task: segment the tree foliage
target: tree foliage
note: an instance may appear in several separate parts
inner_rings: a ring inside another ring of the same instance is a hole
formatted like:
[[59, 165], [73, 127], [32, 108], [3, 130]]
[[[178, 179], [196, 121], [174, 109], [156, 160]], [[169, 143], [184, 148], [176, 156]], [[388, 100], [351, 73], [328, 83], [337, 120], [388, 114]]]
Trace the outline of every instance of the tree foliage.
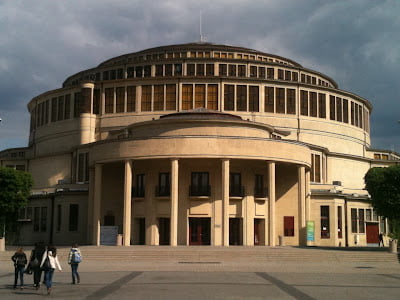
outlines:
[[0, 167], [0, 217], [4, 220], [8, 216], [15, 216], [19, 209], [25, 207], [28, 201], [28, 197], [30, 196], [30, 191], [33, 185], [33, 181], [30, 173], [15, 170], [11, 168]]
[[377, 210], [378, 214], [386, 217], [392, 220], [400, 220], [400, 165], [396, 165], [385, 168], [371, 168], [366, 174], [364, 178], [366, 186], [366, 188], [371, 196], [373, 207]]

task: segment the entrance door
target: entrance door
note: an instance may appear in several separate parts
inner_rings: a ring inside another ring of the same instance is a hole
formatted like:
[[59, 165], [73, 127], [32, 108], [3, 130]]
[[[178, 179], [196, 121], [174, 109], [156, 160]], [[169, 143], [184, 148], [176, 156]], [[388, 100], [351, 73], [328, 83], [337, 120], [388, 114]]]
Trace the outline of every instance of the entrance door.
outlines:
[[379, 242], [379, 224], [377, 223], [366, 223], [366, 232], [367, 244], [378, 244]]
[[242, 233], [241, 218], [230, 218], [229, 221], [229, 245], [242, 245]]
[[264, 232], [265, 232], [264, 227], [264, 219], [254, 219], [254, 245], [265, 245]]
[[211, 218], [189, 218], [189, 245], [210, 245], [210, 230]]
[[145, 245], [145, 230], [146, 232], [145, 223], [145, 218], [138, 218], [138, 244], [141, 245]]
[[159, 218], [159, 245], [169, 245], [170, 243], [170, 218]]

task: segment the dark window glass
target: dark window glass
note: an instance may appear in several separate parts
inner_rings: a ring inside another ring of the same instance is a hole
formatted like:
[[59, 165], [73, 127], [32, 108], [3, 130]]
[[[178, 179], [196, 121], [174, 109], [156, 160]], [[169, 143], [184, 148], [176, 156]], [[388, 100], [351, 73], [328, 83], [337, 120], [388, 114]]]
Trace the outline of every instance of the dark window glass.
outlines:
[[315, 92], [311, 92], [309, 93], [310, 99], [309, 98], [310, 108], [310, 116], [313, 117], [317, 117], [317, 93]]
[[358, 220], [357, 215], [357, 209], [353, 208], [351, 208], [351, 227], [352, 233], [357, 233], [357, 224]]
[[330, 223], [329, 217], [330, 219], [329, 212], [329, 206], [322, 206], [320, 207], [321, 215], [321, 237], [322, 239], [326, 239], [330, 238], [330, 232], [329, 221]]
[[115, 80], [116, 78], [116, 70], [111, 70], [110, 73], [110, 80]]
[[274, 68], [267, 68], [267, 79], [274, 79]]
[[206, 75], [209, 76], [214, 76], [214, 64], [206, 64]]
[[296, 114], [296, 108], [295, 93], [295, 89], [287, 89], [287, 114]]
[[57, 120], [57, 107], [58, 103], [57, 98], [52, 98], [51, 103], [51, 122], [56, 122]]
[[172, 76], [172, 64], [166, 64], [165, 67], [165, 76]]
[[337, 215], [338, 213], [337, 219], [338, 223], [337, 226], [338, 234], [338, 238], [342, 238], [343, 237], [342, 226], [343, 222], [342, 224], [342, 206], [338, 206], [337, 209]]
[[124, 75], [123, 77], [123, 69], [121, 68], [117, 70], [117, 79], [123, 79]]
[[309, 116], [308, 115], [308, 92], [306, 91], [301, 90], [300, 93], [300, 111], [301, 115]]
[[62, 214], [61, 206], [62, 205], [57, 205], [57, 224], [56, 231], [61, 231]]
[[297, 72], [293, 72], [292, 75], [292, 80], [294, 81], [298, 81], [298, 73]]
[[265, 112], [274, 112], [274, 87], [265, 87]]
[[74, 118], [80, 117], [80, 110], [82, 94], [81, 92], [78, 92], [74, 94]]
[[187, 76], [194, 76], [195, 74], [195, 64], [187, 64]]
[[250, 86], [249, 89], [249, 111], [254, 112], [259, 112], [259, 87], [257, 86]]
[[134, 76], [134, 67], [128, 67], [127, 70], [127, 78], [133, 78]]
[[174, 84], [170, 84], [166, 85], [166, 110], [176, 110], [176, 85]]
[[205, 75], [204, 64], [197, 64], [196, 67], [196, 75], [199, 76], [203, 76]]
[[40, 231], [42, 232], [46, 232], [47, 230], [47, 207], [41, 207], [41, 211], [40, 224]]
[[291, 81], [291, 76], [292, 78], [291, 74], [291, 71], [285, 71], [285, 80], [287, 81]]
[[156, 65], [155, 76], [159, 76], [159, 77], [163, 76], [163, 66], [161, 63], [160, 65]]
[[280, 80], [284, 80], [284, 70], [280, 69], [278, 69], [278, 79]]
[[125, 98], [125, 87], [117, 87], [116, 90], [116, 112], [119, 113], [124, 112]]
[[228, 65], [229, 71], [228, 69], [229, 73], [228, 75], [231, 76], [235, 77], [236, 75], [236, 65], [232, 65], [230, 64]]
[[182, 87], [182, 110], [189, 110], [193, 109], [193, 85], [191, 84], [184, 84]]
[[243, 85], [237, 85], [236, 88], [237, 106], [237, 111], [247, 111], [247, 86]]
[[33, 223], [33, 230], [34, 232], [38, 232], [40, 229], [40, 207], [36, 207], [34, 208]]
[[207, 109], [214, 110], [218, 110], [218, 85], [216, 84], [209, 84], [207, 88]]
[[196, 84], [195, 87], [195, 108], [205, 108], [205, 85], [203, 84]]
[[151, 66], [149, 65], [145, 65], [143, 69], [144, 77], [151, 77]]
[[265, 71], [265, 67], [258, 67], [258, 77], [261, 78], [265, 78], [266, 74]]
[[285, 89], [283, 88], [277, 88], [276, 91], [276, 112], [279, 113], [285, 113]]
[[144, 198], [145, 194], [145, 174], [137, 174], [136, 177], [136, 183], [134, 191], [134, 197], [143, 198]]
[[234, 85], [230, 85], [226, 84], [224, 86], [224, 110], [228, 110], [233, 111], [234, 109]]
[[319, 110], [318, 108], [319, 114], [318, 116], [321, 118], [326, 118], [326, 95], [324, 94], [318, 94], [319, 96], [318, 104]]
[[153, 110], [156, 111], [160, 111], [164, 110], [164, 85], [154, 85], [154, 105]]
[[100, 89], [94, 89], [93, 100], [93, 114], [99, 114], [100, 112]]
[[152, 90], [152, 86], [150, 85], [145, 85], [147, 86], [142, 86], [141, 105], [141, 111], [151, 111], [151, 106]]
[[136, 86], [128, 86], [127, 89], [127, 112], [134, 112], [136, 109]]
[[250, 77], [257, 77], [257, 67], [255, 66], [250, 66]]
[[358, 218], [359, 223], [358, 221], [359, 228], [358, 226], [359, 232], [360, 233], [365, 233], [365, 216], [364, 211], [365, 213], [364, 209], [359, 209], [358, 212], [359, 213]]
[[342, 121], [342, 99], [337, 97], [336, 98], [336, 120], [340, 122]]
[[245, 77], [246, 75], [246, 65], [238, 65], [238, 76], [241, 77]]
[[79, 205], [77, 204], [70, 204], [69, 215], [69, 231], [76, 231], [78, 230], [79, 212]]
[[170, 196], [170, 173], [159, 173], [159, 180], [157, 192], [157, 196]]
[[190, 196], [210, 196], [209, 176], [209, 172], [193, 172], [192, 171], [191, 176]]
[[241, 174], [239, 173], [230, 173], [229, 193], [229, 195], [232, 197], [243, 197], [244, 195], [244, 191], [241, 184]]
[[103, 80], [109, 80], [109, 71], [104, 71], [103, 74]]
[[225, 64], [219, 64], [219, 76], [227, 76], [227, 65]]
[[335, 96], [330, 96], [330, 120], [335, 120], [336, 116], [336, 111], [335, 107], [336, 109], [335, 100]]
[[106, 88], [105, 91], [105, 113], [113, 113], [114, 111], [114, 88]]
[[[71, 96], [72, 95], [68, 94], [66, 95], [65, 96], [65, 104], [64, 115], [64, 119], [70, 119], [71, 103], [70, 98], [71, 100]], [[46, 103], [46, 107], [47, 105], [49, 103]]]
[[343, 100], [343, 122], [347, 123], [349, 122], [348, 111], [348, 100], [344, 99]]
[[174, 64], [174, 76], [181, 76], [182, 74], [182, 64]]
[[255, 177], [255, 185], [254, 196], [257, 198], [263, 198], [267, 197], [266, 189], [264, 187], [264, 176], [260, 174], [256, 174]]

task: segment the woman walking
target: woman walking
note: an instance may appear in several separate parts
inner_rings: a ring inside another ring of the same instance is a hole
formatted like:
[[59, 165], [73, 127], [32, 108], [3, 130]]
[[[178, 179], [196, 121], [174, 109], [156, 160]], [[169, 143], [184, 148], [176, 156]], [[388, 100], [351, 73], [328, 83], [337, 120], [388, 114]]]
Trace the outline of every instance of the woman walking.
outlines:
[[69, 253], [68, 262], [71, 266], [72, 280], [72, 284], [79, 284], [80, 282], [80, 276], [78, 272], [78, 268], [80, 261], [81, 263], [82, 258], [80, 250], [78, 247], [79, 246], [75, 243], [73, 243], [71, 249]]
[[46, 251], [44, 252], [40, 266], [44, 271], [45, 272], [44, 277], [45, 284], [47, 288], [47, 293], [50, 294], [52, 286], [52, 280], [55, 269], [58, 268], [60, 272], [62, 269], [57, 256], [57, 252], [56, 247], [52, 246], [48, 246]]
[[33, 273], [34, 288], [39, 289], [41, 280], [42, 270], [40, 267], [40, 265], [43, 255], [45, 251], [45, 247], [43, 243], [35, 243], [35, 246], [31, 253], [29, 265]]
[[24, 279], [23, 279], [26, 263], [27, 265], [27, 259], [26, 255], [23, 250], [23, 248], [18, 248], [18, 249], [15, 253], [11, 258], [14, 263], [15, 271], [14, 289], [16, 289], [18, 280], [18, 276], [20, 279], [20, 289], [24, 289]]

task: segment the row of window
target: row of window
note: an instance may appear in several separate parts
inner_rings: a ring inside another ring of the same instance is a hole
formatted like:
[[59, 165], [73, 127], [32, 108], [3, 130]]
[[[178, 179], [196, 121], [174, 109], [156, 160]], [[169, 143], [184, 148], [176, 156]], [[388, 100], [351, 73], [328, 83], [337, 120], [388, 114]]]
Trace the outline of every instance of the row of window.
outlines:
[[[47, 225], [48, 211], [48, 207], [27, 207], [19, 210], [19, 219], [26, 221], [32, 221], [33, 232], [46, 232], [48, 228]], [[69, 204], [68, 229], [70, 231], [78, 231], [79, 213], [79, 204]], [[57, 210], [56, 229], [58, 232], [61, 231], [62, 219], [62, 205], [57, 205]]]
[[[141, 86], [140, 101], [140, 111], [176, 111], [178, 102], [177, 84], [161, 84], [159, 85], [147, 85]], [[260, 86], [224, 84], [223, 102], [225, 111], [260, 112]], [[205, 108], [213, 110], [219, 110], [219, 84], [183, 84], [181, 110], [191, 110], [197, 108]], [[369, 115], [368, 110], [358, 103], [340, 97], [330, 96], [329, 109], [330, 119], [340, 122], [348, 123], [369, 130]], [[70, 94], [51, 99], [46, 101], [41, 103], [32, 111], [31, 126], [32, 130], [49, 122], [49, 110], [51, 106], [51, 122], [60, 121], [71, 118], [71, 105]], [[126, 86], [128, 87], [104, 88], [104, 113], [121, 113], [138, 111], [137, 104], [137, 86]], [[296, 89], [264, 86], [264, 112], [288, 114], [297, 114]], [[300, 99], [299, 110], [301, 115], [327, 119], [327, 100], [326, 94], [303, 90], [300, 90]], [[86, 96], [75, 92], [73, 104], [73, 116], [78, 118], [81, 112], [92, 112], [96, 114], [102, 114], [101, 89], [93, 89], [93, 107], [90, 107], [90, 94]]]
[[[95, 81], [120, 80], [127, 78], [163, 77], [178, 76], [188, 76], [211, 77], [215, 76], [228, 77], [246, 77], [264, 79], [290, 81], [298, 82], [300, 73], [300, 82], [306, 84], [333, 87], [329, 82], [314, 76], [301, 72], [278, 68], [270, 67], [241, 64], [229, 64], [221, 63], [217, 64], [211, 63], [188, 63], [184, 64], [180, 63], [171, 64], [142, 65], [127, 67], [126, 70], [121, 68], [103, 71], [102, 73], [98, 72], [90, 75], [87, 79]], [[80, 82], [76, 80], [76, 85]]]
[[[209, 172], [191, 172], [191, 184], [189, 188], [189, 196], [211, 196], [211, 187], [209, 183]], [[230, 173], [229, 193], [230, 197], [245, 197], [245, 190], [243, 185], [242, 187], [241, 175], [240, 173]], [[164, 196], [170, 196], [170, 173], [159, 173], [158, 184], [156, 187], [155, 195], [159, 197]], [[145, 198], [145, 174], [137, 174], [136, 176], [135, 185], [132, 190], [132, 197], [137, 198]], [[264, 185], [264, 175], [258, 174], [255, 175], [254, 196], [257, 198], [266, 198], [268, 195], [268, 190]]]

